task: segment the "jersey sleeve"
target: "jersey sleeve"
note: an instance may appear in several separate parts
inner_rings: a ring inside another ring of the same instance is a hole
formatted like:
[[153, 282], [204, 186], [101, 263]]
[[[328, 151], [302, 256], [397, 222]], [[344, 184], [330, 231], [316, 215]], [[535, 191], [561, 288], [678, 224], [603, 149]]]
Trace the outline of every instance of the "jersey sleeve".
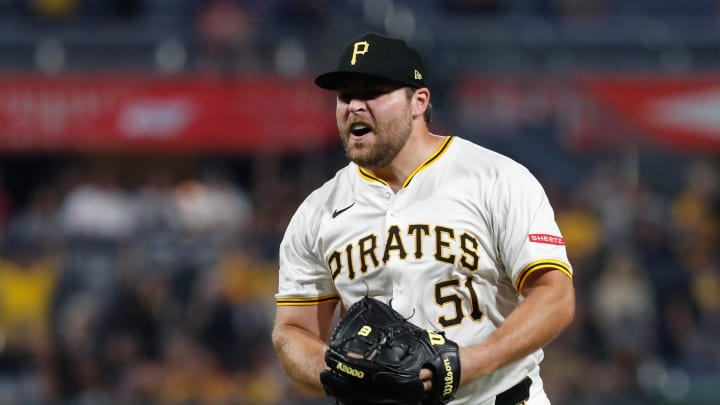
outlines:
[[568, 259], [564, 239], [556, 222], [553, 209], [543, 188], [537, 179], [523, 166], [516, 164], [508, 168], [500, 177], [492, 194], [493, 198], [498, 249], [507, 274], [513, 282], [517, 290], [521, 291], [528, 276], [538, 270], [547, 268], [559, 270], [571, 278], [573, 271]]
[[315, 253], [317, 229], [319, 225], [318, 211], [306, 200], [298, 209], [292, 218], [286, 230], [280, 245], [279, 254], [279, 269], [278, 292], [275, 296], [278, 306], [307, 305], [315, 305], [328, 301], [337, 301], [338, 297], [329, 271], [319, 256]]

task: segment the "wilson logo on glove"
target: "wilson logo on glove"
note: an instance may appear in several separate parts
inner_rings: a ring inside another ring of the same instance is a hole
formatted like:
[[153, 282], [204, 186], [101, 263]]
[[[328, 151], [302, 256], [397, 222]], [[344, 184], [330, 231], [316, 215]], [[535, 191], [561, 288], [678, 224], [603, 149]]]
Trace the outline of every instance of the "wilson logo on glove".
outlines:
[[439, 333], [427, 330], [429, 338], [431, 344], [435, 346], [442, 345], [446, 343], [445, 337]]
[[454, 389], [453, 372], [451, 363], [449, 359], [445, 358], [443, 361], [443, 366], [444, 364], [446, 374], [444, 378], [444, 382], [445, 384], [443, 390], [443, 395], [449, 395], [453, 393]]
[[363, 336], [369, 336], [372, 331], [372, 328], [369, 326], [365, 325], [358, 331], [358, 335]]

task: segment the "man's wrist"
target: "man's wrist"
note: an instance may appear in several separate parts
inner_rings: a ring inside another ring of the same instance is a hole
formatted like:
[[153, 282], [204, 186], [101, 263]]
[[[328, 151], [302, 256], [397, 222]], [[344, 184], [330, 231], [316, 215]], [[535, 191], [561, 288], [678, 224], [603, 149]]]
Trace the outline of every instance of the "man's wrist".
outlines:
[[497, 359], [496, 356], [489, 355], [488, 349], [481, 345], [469, 347], [461, 347], [459, 353], [460, 353], [461, 375], [460, 387], [464, 386], [480, 378], [490, 374], [495, 371], [497, 367], [496, 363]]

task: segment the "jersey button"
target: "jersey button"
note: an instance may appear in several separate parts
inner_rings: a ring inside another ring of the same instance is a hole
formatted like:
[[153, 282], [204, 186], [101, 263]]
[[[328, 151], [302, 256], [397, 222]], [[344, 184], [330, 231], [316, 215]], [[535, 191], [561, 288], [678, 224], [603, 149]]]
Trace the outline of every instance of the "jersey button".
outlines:
[[398, 213], [394, 211], [390, 211], [390, 215], [391, 217], [395, 217], [399, 214]]
[[384, 195], [384, 196], [386, 199], [390, 199], [392, 195], [392, 193], [388, 192], [387, 191]]

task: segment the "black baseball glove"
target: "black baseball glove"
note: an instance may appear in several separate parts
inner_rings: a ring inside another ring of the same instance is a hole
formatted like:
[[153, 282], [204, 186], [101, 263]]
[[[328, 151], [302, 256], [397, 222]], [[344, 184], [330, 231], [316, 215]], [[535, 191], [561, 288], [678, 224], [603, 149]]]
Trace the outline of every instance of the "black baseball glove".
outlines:
[[[460, 363], [457, 344], [446, 338], [443, 333], [425, 330], [411, 323], [388, 305], [374, 298], [365, 297], [351, 306], [334, 330], [324, 358], [330, 369], [322, 372], [320, 377], [326, 393], [344, 405], [384, 405], [388, 404], [421, 405], [445, 404], [453, 399], [460, 380]], [[433, 371], [432, 390], [426, 393], [419, 375], [421, 368], [427, 368]]]

